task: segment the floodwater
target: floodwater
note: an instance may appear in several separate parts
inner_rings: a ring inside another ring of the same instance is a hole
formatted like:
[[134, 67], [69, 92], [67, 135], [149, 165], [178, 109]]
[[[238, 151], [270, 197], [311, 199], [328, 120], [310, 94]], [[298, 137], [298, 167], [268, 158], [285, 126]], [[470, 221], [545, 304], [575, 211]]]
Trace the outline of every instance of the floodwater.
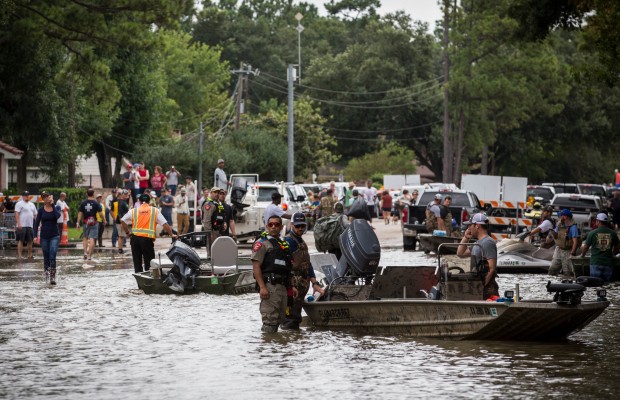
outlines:
[[[99, 253], [92, 264], [83, 264], [80, 251], [61, 251], [58, 286], [50, 287], [43, 283], [41, 254], [34, 262], [15, 263], [15, 250], [0, 251], [0, 398], [95, 399], [295, 398], [299, 397], [353, 399], [469, 398], [486, 399], [509, 398], [612, 398], [620, 391], [619, 368], [620, 312], [613, 306], [584, 330], [559, 343], [536, 343], [432, 340], [385, 336], [369, 336], [304, 328], [300, 331], [267, 335], [260, 333], [259, 295], [219, 296], [203, 294], [188, 296], [145, 295], [139, 291], [129, 269], [130, 257]], [[523, 297], [533, 292], [539, 297], [546, 297], [544, 286], [548, 277], [541, 275], [503, 275], [499, 280], [501, 292], [519, 283]], [[386, 250], [381, 265], [402, 265], [435, 262], [422, 254]], [[607, 295], [616, 305], [620, 299], [620, 287], [610, 287]]]

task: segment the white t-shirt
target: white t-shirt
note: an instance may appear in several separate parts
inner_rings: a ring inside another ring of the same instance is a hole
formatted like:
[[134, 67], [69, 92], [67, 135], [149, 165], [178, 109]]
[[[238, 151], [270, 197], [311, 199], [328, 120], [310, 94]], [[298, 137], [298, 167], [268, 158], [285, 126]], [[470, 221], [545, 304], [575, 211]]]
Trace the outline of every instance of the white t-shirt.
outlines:
[[214, 186], [218, 187], [222, 189], [227, 190], [227, 178], [225, 173], [224, 170], [219, 167], [215, 169], [214, 174]]
[[36, 218], [37, 212], [36, 207], [32, 203], [21, 200], [15, 205], [15, 212], [19, 214], [19, 224], [23, 227], [27, 227], [34, 228], [34, 218]]
[[[57, 223], [61, 223], [68, 222], [68, 206], [65, 201], [63, 201], [59, 199], [60, 200], [57, 200], [56, 206], [58, 206], [60, 208], [61, 214], [60, 218], [57, 221]], [[67, 221], [64, 220], [64, 212], [65, 208], [67, 211]]]
[[138, 171], [134, 171], [132, 172], [134, 179], [134, 189], [140, 189], [140, 179], [139, 181], [140, 175]]
[[264, 212], [264, 220], [265, 226], [266, 226], [270, 217], [275, 215], [276, 216], [281, 216], [286, 213], [285, 212], [280, 206], [273, 203], [270, 203], [266, 208]]
[[366, 189], [364, 193], [364, 197], [367, 204], [370, 205], [374, 205], [377, 191], [377, 189], [371, 186], [371, 187]]
[[551, 221], [547, 219], [546, 219], [537, 227], [540, 228], [541, 233], [545, 233], [552, 229], [553, 229], [553, 225]]

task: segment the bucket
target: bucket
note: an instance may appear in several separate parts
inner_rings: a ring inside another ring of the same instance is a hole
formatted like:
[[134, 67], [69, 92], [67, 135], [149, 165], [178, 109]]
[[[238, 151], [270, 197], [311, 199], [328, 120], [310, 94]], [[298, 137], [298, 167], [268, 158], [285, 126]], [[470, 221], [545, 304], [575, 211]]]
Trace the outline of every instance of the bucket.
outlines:
[[444, 230], [434, 230], [432, 234], [433, 236], [444, 237], [446, 236], [446, 231]]
[[150, 269], [152, 277], [155, 279], [161, 279], [161, 268], [152, 268]]

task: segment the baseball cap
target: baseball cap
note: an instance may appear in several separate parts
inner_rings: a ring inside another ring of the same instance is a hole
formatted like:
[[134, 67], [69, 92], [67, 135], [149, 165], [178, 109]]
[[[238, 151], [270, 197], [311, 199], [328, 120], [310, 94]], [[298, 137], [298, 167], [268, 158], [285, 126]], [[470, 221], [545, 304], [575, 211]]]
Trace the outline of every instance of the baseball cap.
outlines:
[[181, 188], [180, 191], [182, 193], [186, 193], [186, 189], [185, 188]]
[[463, 223], [464, 225], [477, 224], [481, 225], [486, 224], [488, 224], [488, 220], [487, 216], [483, 213], [477, 213], [473, 215], [469, 221]]
[[552, 214], [553, 212], [553, 207], [549, 205], [543, 208], [543, 211], [546, 211]]
[[349, 182], [349, 187], [354, 187], [356, 185], [355, 182]]
[[150, 202], [151, 198], [149, 194], [145, 193], [144, 193], [139, 196], [139, 200], [142, 202]]
[[558, 216], [560, 217], [564, 215], [564, 216], [571, 217], [573, 216], [571, 211], [567, 209], [562, 209], [562, 210], [558, 212]]
[[44, 190], [41, 194], [41, 197], [44, 198], [48, 197], [50, 194], [49, 192], [45, 191]]
[[295, 226], [304, 225], [308, 224], [306, 222], [306, 218], [304, 214], [300, 212], [296, 212], [298, 213], [293, 214], [292, 218], [292, 222], [291, 223]]
[[599, 221], [607, 222], [608, 218], [607, 214], [603, 213], [598, 213], [596, 219]]
[[127, 168], [132, 168], [133, 167], [132, 164], [127, 164]]
[[121, 193], [123, 194], [121, 195], [127, 195], [128, 194], [128, 190], [124, 189], [123, 189]]
[[140, 165], [141, 164], [135, 163], [134, 163], [133, 167], [136, 168], [138, 168]]
[[224, 159], [218, 159], [217, 163], [219, 164], [220, 163], [224, 163]]
[[219, 191], [223, 190], [218, 187], [214, 187], [209, 191], [214, 192], [221, 192]]
[[24, 191], [22, 194], [22, 196], [28, 196], [30, 195], [29, 191]]
[[97, 194], [96, 198], [104, 197], [102, 196], [104, 195], [100, 193], [98, 194]]
[[442, 200], [443, 198], [444, 197], [440, 194], [438, 193], [433, 197], [438, 200]]
[[282, 196], [279, 192], [275, 191], [273, 192], [272, 192], [271, 196], [272, 200], [278, 198], [282, 198]]

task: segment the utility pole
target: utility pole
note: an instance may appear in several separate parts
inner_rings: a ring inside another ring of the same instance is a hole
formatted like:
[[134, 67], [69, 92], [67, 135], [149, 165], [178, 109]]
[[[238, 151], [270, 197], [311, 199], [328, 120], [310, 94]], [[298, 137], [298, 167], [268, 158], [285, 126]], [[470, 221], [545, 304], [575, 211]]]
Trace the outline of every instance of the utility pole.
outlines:
[[246, 64], [242, 62], [238, 70], [232, 70], [231, 73], [240, 75], [239, 76], [235, 92], [236, 103], [235, 108], [235, 120], [234, 125], [235, 129], [239, 129], [240, 125], [240, 115], [247, 112], [248, 88], [248, 75], [252, 74], [257, 77], [261, 72], [257, 69], [253, 70], [251, 65]]
[[295, 16], [296, 21], [297, 20], [298, 24], [296, 28], [298, 35], [298, 82], [301, 86], [301, 34], [305, 28], [300, 23], [301, 19], [303, 19], [303, 15], [302, 14], [298, 12]]
[[197, 194], [201, 194], [202, 193], [202, 189], [201, 187], [202, 183], [203, 161], [203, 124], [201, 121], [200, 125], [199, 144], [199, 173], [197, 185]]
[[289, 63], [287, 76], [288, 84], [288, 133], [287, 137], [288, 141], [288, 150], [287, 173], [287, 182], [293, 182], [294, 180], [294, 108], [294, 87], [293, 83], [295, 79], [295, 70], [293, 65]]

